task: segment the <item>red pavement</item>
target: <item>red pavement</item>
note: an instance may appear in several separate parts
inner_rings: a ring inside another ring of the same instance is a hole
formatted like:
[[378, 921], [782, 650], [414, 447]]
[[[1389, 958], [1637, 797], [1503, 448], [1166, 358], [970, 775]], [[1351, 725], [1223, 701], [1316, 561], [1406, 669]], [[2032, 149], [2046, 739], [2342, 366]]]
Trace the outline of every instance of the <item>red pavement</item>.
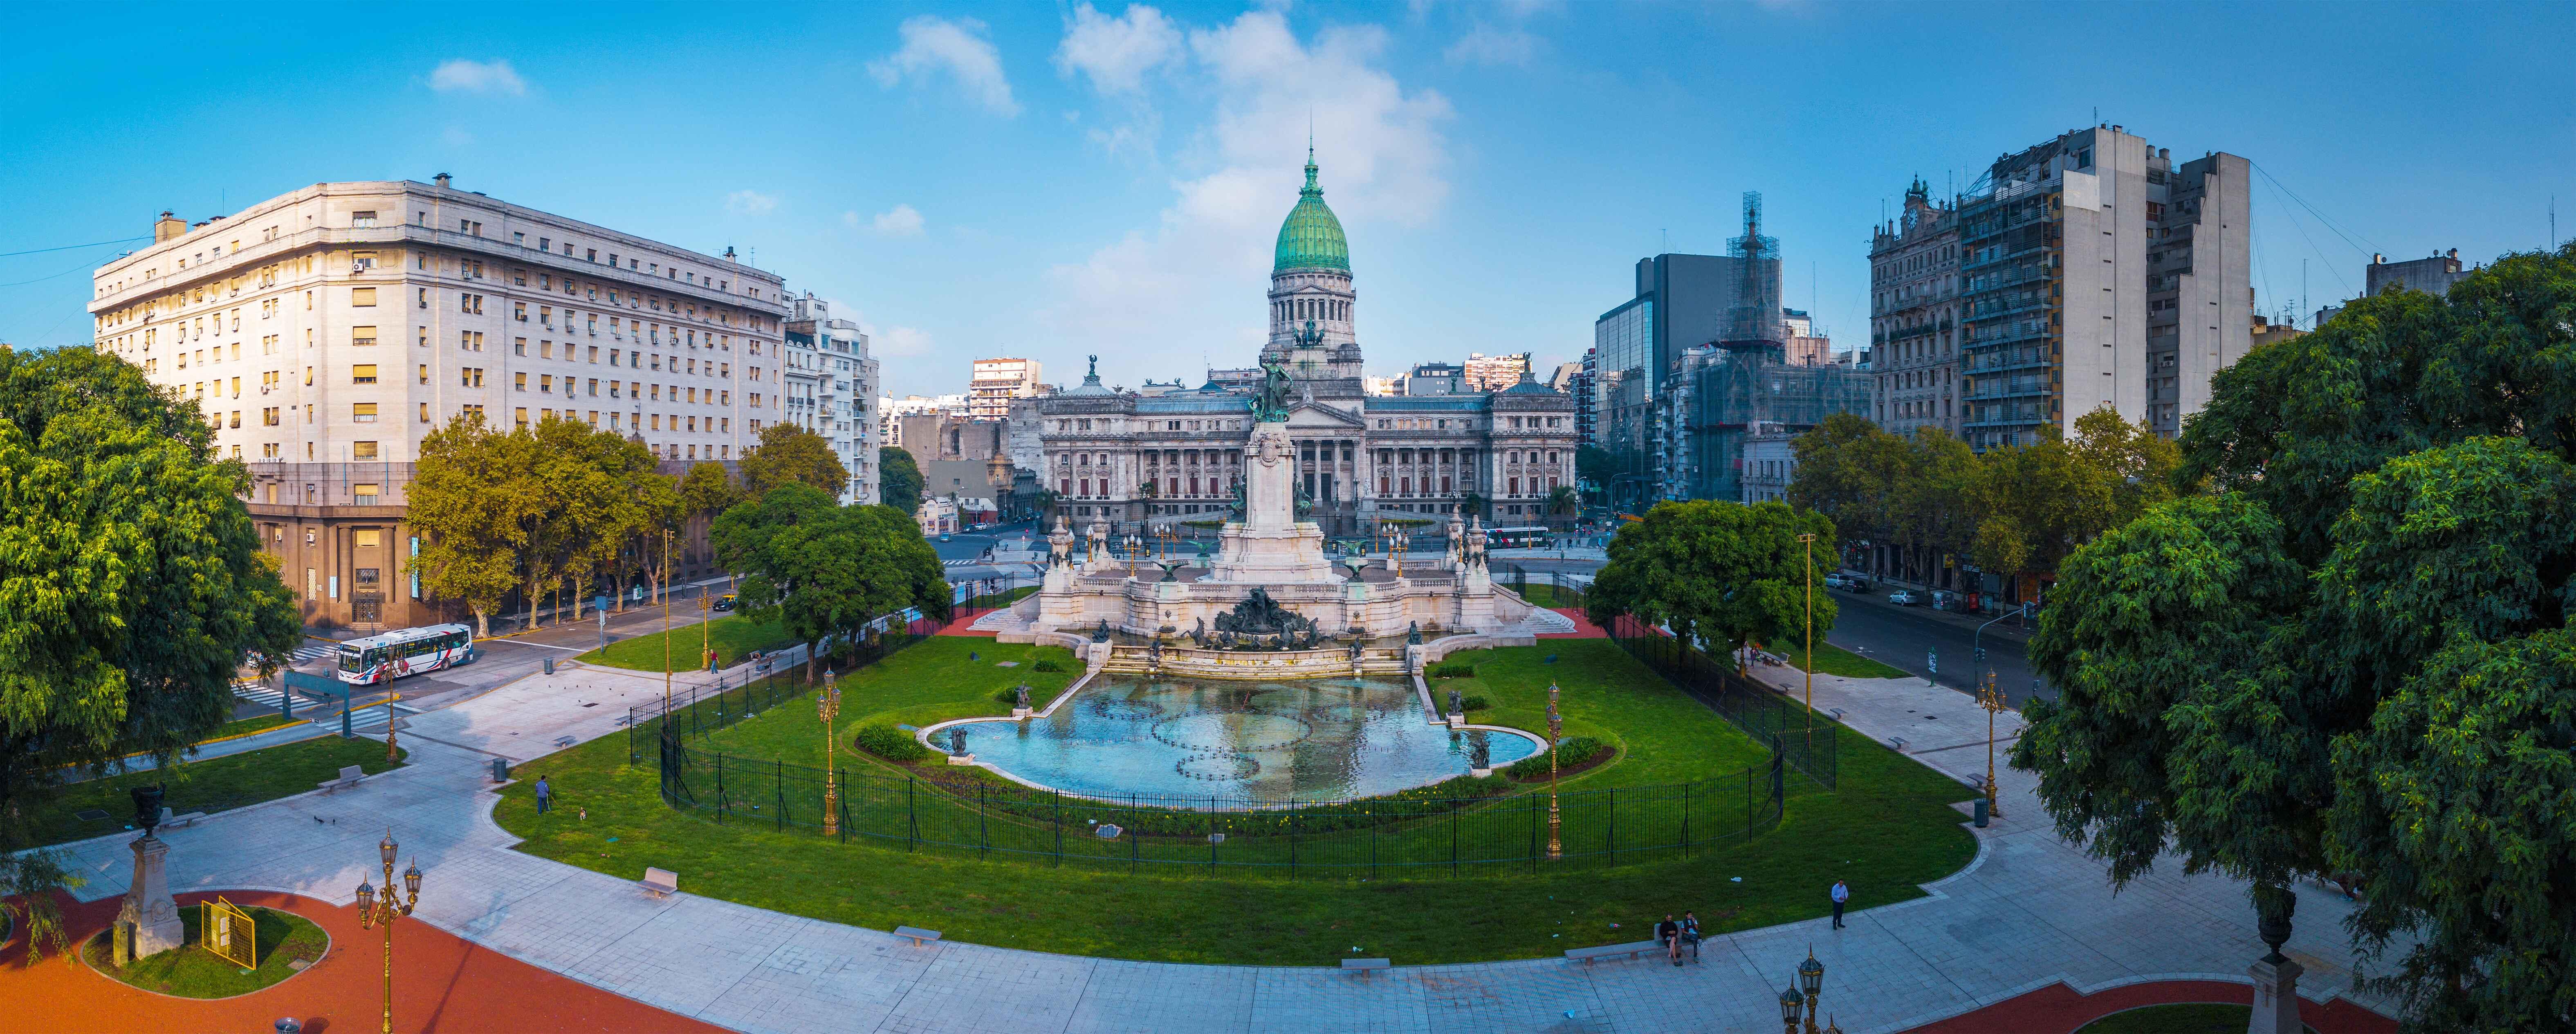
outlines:
[[[307, 970], [257, 993], [213, 1001], [174, 998], [136, 989], [94, 971], [65, 951], [28, 965], [23, 941], [0, 951], [0, 1029], [36, 1031], [267, 1031], [278, 1017], [298, 1017], [307, 1033], [357, 1034], [379, 1030], [383, 1005], [382, 930], [361, 930], [355, 910], [296, 895], [262, 891], [223, 891], [232, 903], [294, 912], [319, 924], [333, 940], [325, 956]], [[402, 1032], [716, 1032], [719, 1028], [652, 1007], [472, 944], [418, 920], [400, 919], [395, 930], [394, 1030]], [[111, 922], [122, 898], [80, 903], [61, 898], [66, 922], [78, 945]], [[184, 908], [212, 897], [212, 892], [175, 895]]]
[[1567, 608], [1549, 608], [1570, 618], [1576, 624], [1576, 631], [1569, 633], [1542, 634], [1536, 637], [1542, 639], [1564, 639], [1609, 638], [1607, 630], [1590, 622], [1581, 610]]
[[[2252, 1004], [2253, 987], [2246, 983], [2182, 980], [2126, 985], [2085, 996], [2061, 982], [1974, 1011], [1913, 1029], [1906, 1034], [1990, 1034], [2009, 1031], [2018, 1034], [2071, 1034], [2085, 1025], [2113, 1013], [2150, 1005], [2197, 1003]], [[2397, 1034], [2398, 1022], [2339, 997], [2324, 1005], [2301, 998], [2301, 1021], [2321, 1034]]]

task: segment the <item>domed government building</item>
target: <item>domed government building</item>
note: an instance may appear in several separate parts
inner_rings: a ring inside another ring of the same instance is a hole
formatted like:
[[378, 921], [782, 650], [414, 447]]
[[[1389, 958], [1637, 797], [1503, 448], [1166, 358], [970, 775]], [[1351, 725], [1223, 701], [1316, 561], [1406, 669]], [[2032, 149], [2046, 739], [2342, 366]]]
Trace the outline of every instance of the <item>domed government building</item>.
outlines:
[[[1381, 520], [1419, 521], [1455, 513], [1500, 525], [1541, 524], [1552, 490], [1573, 484], [1578, 439], [1572, 398], [1528, 379], [1499, 392], [1428, 396], [1372, 396], [1365, 392], [1350, 249], [1340, 220], [1326, 204], [1310, 152], [1303, 188], [1279, 230], [1268, 302], [1269, 339], [1259, 355], [1262, 366], [1284, 369], [1289, 380], [1288, 429], [1295, 448], [1299, 493], [1326, 536], [1371, 534]], [[1223, 520], [1243, 475], [1254, 402], [1251, 385], [1218, 382], [1214, 372], [1202, 387], [1148, 396], [1104, 387], [1094, 368], [1079, 385], [1042, 402], [1043, 487], [1057, 492], [1062, 513], [1081, 527], [1097, 519], [1114, 524], [1114, 534]], [[1463, 509], [1473, 498], [1483, 502], [1481, 513]]]

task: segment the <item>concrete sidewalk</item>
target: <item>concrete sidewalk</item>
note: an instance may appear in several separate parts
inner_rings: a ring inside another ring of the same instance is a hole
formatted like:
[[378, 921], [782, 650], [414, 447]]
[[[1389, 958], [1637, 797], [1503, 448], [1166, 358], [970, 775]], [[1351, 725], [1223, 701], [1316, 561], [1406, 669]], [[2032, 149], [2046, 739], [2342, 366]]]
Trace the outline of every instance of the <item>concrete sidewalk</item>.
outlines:
[[[1819, 919], [1711, 938], [1702, 965], [1673, 969], [1654, 959], [1578, 965], [1557, 959], [1400, 968], [1369, 979], [1327, 968], [1158, 964], [1046, 954], [949, 941], [923, 947], [876, 931], [771, 912], [687, 893], [652, 899], [627, 880], [521, 854], [491, 819], [490, 754], [541, 764], [555, 737], [614, 735], [626, 702], [659, 694], [661, 676], [586, 667], [519, 682], [411, 722], [405, 736], [413, 763], [333, 795], [309, 794], [220, 814], [192, 828], [169, 831], [173, 889], [265, 887], [346, 903], [377, 863], [374, 844], [388, 826], [428, 875], [416, 917], [520, 959], [685, 1016], [746, 1031], [1029, 1032], [1156, 1031], [1762, 1031], [1777, 1023], [1776, 994], [1810, 946], [1829, 969], [1827, 1007], [1853, 1031], [1897, 1032], [2062, 981], [2084, 992], [2145, 979], [2245, 980], [2245, 968], [2262, 952], [2242, 883], [2212, 874], [2185, 876], [2176, 860], [2113, 894], [2101, 865], [2058, 839], [2032, 796], [2033, 776], [2002, 772], [2004, 819], [1978, 831], [1975, 861], [1913, 900], [1875, 907], [1868, 873], [1851, 873], [1855, 908], [1841, 932]], [[1984, 772], [1984, 713], [1959, 694], [1914, 680], [1816, 678], [1816, 706], [1840, 710], [1846, 724], [1960, 780]], [[2345, 993], [2356, 964], [2339, 926], [2348, 906], [2327, 894], [2305, 894], [2289, 953], [2307, 968], [2308, 998]], [[122, 835], [70, 845], [84, 900], [119, 894], [132, 863]]]

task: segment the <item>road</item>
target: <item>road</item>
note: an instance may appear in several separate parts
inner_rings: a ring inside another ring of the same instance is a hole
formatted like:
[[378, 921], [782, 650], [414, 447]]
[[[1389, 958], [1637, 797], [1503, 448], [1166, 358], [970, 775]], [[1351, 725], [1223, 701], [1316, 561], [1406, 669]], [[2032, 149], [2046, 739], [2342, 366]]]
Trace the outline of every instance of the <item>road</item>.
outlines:
[[[1938, 613], [1919, 607], [1898, 607], [1885, 602], [1885, 589], [1865, 594], [1833, 592], [1840, 615], [1824, 641], [1948, 687], [1969, 691], [1982, 672], [1973, 660], [1974, 623], [1958, 615]], [[2034, 678], [2027, 665], [2017, 619], [2008, 618], [1990, 628], [1981, 640], [1988, 652], [1987, 666], [1995, 672], [1998, 685], [2017, 708], [2034, 695]], [[2039, 686], [2035, 695], [2054, 701], [2055, 687]], [[1939, 662], [1937, 675], [1929, 667], [1935, 653]]]

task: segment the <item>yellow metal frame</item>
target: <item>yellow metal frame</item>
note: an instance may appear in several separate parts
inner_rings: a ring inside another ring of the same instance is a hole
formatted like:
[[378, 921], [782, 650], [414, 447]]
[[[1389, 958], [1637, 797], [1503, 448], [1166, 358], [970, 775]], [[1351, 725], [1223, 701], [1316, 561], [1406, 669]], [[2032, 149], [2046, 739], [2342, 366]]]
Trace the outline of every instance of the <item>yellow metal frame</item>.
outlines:
[[258, 960], [256, 923], [249, 913], [220, 897], [204, 902], [200, 930], [201, 945], [209, 952], [244, 968], [255, 968]]

